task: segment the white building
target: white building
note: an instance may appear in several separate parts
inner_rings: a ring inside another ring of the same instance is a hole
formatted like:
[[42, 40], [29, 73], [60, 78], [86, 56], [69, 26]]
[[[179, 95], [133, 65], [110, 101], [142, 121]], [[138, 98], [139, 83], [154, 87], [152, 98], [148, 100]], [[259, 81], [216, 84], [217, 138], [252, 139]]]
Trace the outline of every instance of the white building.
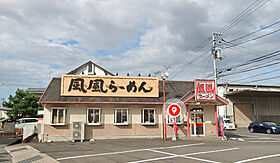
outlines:
[[89, 75], [106, 76], [115, 76], [112, 73], [106, 70], [100, 66], [91, 61], [88, 61], [88, 62], [67, 73], [67, 75]]

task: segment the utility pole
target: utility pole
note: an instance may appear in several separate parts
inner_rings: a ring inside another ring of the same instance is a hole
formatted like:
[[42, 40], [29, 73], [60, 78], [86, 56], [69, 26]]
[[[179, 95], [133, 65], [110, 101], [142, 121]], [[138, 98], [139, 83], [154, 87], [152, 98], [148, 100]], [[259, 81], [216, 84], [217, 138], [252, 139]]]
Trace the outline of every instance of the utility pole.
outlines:
[[[212, 50], [214, 69], [214, 74], [215, 86], [216, 90], [218, 90], [217, 85], [217, 81], [218, 77], [217, 74], [216, 59], [220, 59], [221, 60], [225, 58], [221, 56], [221, 49], [216, 46], [220, 43], [221, 43], [221, 38], [222, 34], [221, 33], [213, 32], [212, 35]], [[216, 133], [216, 137], [220, 136], [218, 134], [218, 109], [216, 104], [215, 107], [215, 119]], [[217, 95], [217, 92], [216, 93]]]
[[218, 47], [217, 49], [217, 43], [221, 43], [222, 34], [221, 33], [213, 32], [212, 35], [212, 50], [214, 70], [214, 78], [216, 87], [217, 89], [217, 81], [218, 77], [217, 74], [216, 59], [217, 59], [221, 60], [225, 58], [221, 56], [221, 51]]

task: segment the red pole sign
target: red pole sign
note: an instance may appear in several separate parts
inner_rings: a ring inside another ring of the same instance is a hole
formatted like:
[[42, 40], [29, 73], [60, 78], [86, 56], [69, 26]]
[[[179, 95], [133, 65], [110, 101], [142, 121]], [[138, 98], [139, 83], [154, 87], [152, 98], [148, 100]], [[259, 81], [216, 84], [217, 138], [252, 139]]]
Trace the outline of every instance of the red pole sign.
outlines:
[[181, 113], [181, 108], [177, 103], [173, 103], [169, 105], [167, 111], [168, 109], [168, 114], [172, 117], [174, 118], [179, 116]]
[[218, 118], [217, 109], [217, 105], [215, 105], [215, 116], [216, 130], [216, 136], [218, 139]]
[[164, 107], [164, 140], [168, 139], [167, 138], [166, 134], [167, 136], [166, 123], [166, 115], [167, 117], [166, 113], [166, 109], [165, 106], [166, 108], [165, 103], [166, 102], [165, 99], [166, 101], [165, 97], [166, 99], [165, 94], [165, 80], [163, 80], [163, 88], [164, 94], [163, 92], [164, 100], [164, 105], [163, 103]]
[[187, 105], [187, 135], [189, 139], [190, 137], [190, 130], [189, 117], [189, 113], [190, 109], [189, 111], [189, 105]]

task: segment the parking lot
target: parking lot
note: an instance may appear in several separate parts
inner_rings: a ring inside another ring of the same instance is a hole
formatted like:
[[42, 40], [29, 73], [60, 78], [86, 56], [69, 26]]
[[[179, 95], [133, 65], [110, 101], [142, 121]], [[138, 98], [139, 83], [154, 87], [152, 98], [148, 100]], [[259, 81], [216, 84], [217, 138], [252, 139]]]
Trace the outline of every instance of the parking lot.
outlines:
[[250, 133], [245, 130], [241, 130], [232, 132], [233, 139], [226, 141], [219, 140], [214, 137], [208, 138], [191, 138], [191, 140], [165, 141], [158, 139], [140, 139], [118, 140], [101, 140], [94, 142], [85, 142], [83, 143], [79, 142], [71, 143], [73, 142], [55, 143], [33, 143], [29, 144], [40, 151], [54, 158], [60, 162], [121, 162], [132, 162], [136, 163], [145, 162], [209, 162], [213, 163], [222, 162], [234, 162], [238, 163], [249, 162], [259, 162], [274, 163], [280, 161], [280, 135], [271, 135], [255, 133]]

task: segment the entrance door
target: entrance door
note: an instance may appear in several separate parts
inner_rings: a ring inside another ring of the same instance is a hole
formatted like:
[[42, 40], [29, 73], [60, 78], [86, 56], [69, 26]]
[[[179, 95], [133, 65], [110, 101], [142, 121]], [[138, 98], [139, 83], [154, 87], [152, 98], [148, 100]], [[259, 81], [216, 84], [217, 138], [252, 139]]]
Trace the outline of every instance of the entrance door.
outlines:
[[200, 113], [191, 113], [191, 119], [190, 117], [191, 123], [191, 135], [194, 136], [203, 136], [205, 135], [204, 130], [204, 116], [203, 112], [198, 112]]

